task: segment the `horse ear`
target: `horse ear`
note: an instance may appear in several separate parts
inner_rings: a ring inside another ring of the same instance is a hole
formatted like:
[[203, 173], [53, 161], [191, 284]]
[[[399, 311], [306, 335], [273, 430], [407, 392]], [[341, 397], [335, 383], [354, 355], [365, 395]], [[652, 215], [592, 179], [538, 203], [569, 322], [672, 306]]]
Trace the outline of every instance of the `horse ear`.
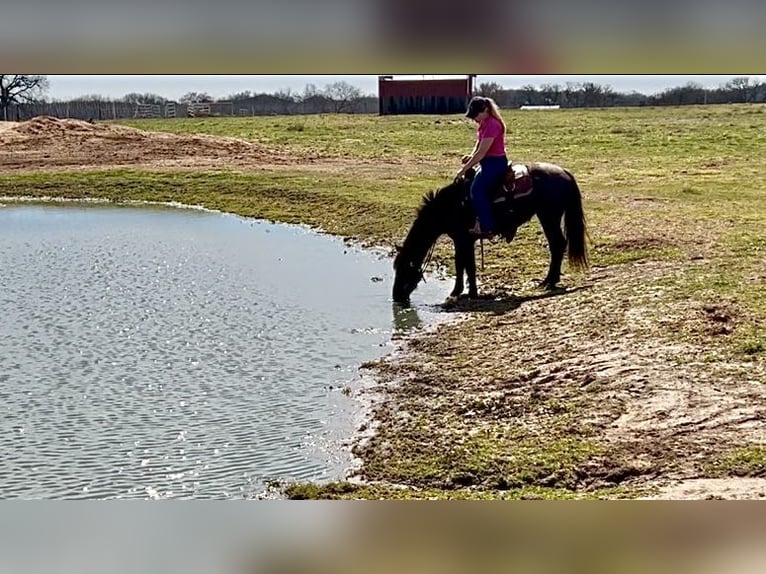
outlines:
[[476, 174], [476, 169], [472, 167], [467, 170], [467, 171], [465, 175], [466, 180], [471, 182], [474, 178]]

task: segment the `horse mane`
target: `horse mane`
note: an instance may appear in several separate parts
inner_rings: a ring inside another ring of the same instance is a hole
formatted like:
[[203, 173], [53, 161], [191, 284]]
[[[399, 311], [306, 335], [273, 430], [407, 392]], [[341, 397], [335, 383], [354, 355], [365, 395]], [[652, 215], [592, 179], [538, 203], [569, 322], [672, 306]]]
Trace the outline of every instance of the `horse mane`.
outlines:
[[417, 210], [418, 218], [422, 215], [427, 215], [434, 209], [442, 207], [444, 202], [452, 198], [452, 195], [458, 187], [455, 183], [453, 183], [438, 189], [425, 193], [422, 198], [421, 203]]
[[417, 210], [419, 216], [424, 210], [428, 210], [431, 205], [433, 204], [436, 199], [438, 194], [442, 190], [433, 190], [435, 191], [430, 191], [423, 195], [421, 203]]

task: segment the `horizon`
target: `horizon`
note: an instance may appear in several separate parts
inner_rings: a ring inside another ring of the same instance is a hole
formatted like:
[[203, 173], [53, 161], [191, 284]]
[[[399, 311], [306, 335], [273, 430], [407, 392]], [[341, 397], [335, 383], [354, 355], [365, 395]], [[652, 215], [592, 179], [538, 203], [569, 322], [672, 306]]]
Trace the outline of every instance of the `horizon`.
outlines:
[[[96, 95], [116, 99], [131, 93], [152, 93], [167, 99], [176, 101], [189, 92], [205, 92], [217, 100], [238, 92], [273, 93], [284, 90], [301, 93], [307, 85], [312, 84], [321, 89], [334, 82], [345, 82], [360, 89], [364, 95], [377, 96], [377, 75], [48, 75], [49, 87], [46, 96], [56, 100], [68, 100], [89, 95]], [[623, 93], [637, 92], [647, 95], [657, 94], [668, 89], [695, 83], [709, 89], [714, 89], [741, 75], [584, 75], [562, 74], [558, 75], [476, 75], [476, 84], [495, 82], [507, 89], [517, 89], [526, 85], [532, 85], [538, 88], [543, 84], [559, 84], [593, 82]], [[396, 76], [418, 78], [455, 77], [460, 75], [411, 75]], [[746, 76], [762, 82], [762, 77], [757, 75]]]

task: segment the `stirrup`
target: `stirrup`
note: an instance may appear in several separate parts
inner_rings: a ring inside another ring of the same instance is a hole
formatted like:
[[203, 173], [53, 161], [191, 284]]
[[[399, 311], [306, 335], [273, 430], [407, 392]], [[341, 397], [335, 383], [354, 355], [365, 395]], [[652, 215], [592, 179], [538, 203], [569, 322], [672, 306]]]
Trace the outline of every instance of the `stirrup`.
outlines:
[[492, 239], [498, 235], [496, 232], [488, 232], [476, 231], [470, 228], [469, 233], [472, 237], [479, 239], [485, 239], [489, 240]]

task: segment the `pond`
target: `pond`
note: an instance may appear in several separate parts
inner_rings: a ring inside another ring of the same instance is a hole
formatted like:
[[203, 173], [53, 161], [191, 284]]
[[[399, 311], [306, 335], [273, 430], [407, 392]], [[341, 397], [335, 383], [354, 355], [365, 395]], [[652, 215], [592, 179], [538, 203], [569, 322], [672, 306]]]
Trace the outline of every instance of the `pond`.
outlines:
[[7, 204], [0, 208], [0, 498], [252, 498], [262, 493], [268, 480], [321, 480], [341, 478], [351, 461], [347, 446], [359, 421], [359, 364], [392, 352], [396, 332], [441, 320], [438, 306], [448, 287], [432, 279], [415, 292], [412, 309], [399, 309], [391, 304], [391, 259], [298, 226], [280, 225], [196, 209], [55, 203], [51, 204]]

